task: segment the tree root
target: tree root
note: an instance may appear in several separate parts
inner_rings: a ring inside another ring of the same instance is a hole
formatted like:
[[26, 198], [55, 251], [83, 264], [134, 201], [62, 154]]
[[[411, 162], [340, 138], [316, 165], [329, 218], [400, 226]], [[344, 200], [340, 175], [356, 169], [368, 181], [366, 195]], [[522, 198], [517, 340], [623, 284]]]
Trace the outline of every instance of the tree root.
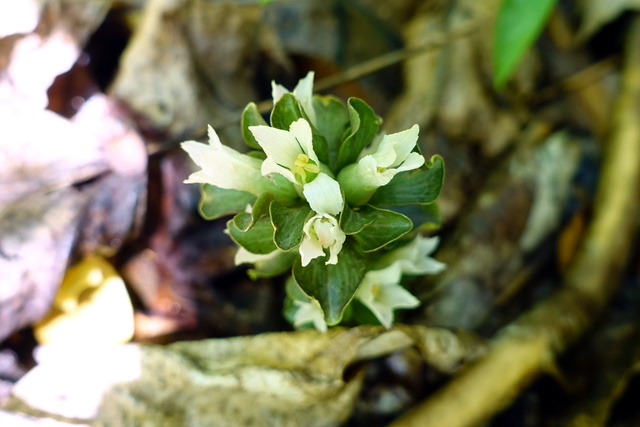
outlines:
[[394, 422], [392, 427], [425, 426], [473, 426], [488, 420], [498, 412], [508, 406], [529, 383], [542, 372], [553, 369], [555, 358], [588, 329], [607, 306], [618, 286], [637, 228], [640, 209], [640, 198], [637, 190], [640, 186], [640, 90], [640, 15], [629, 30], [621, 86], [610, 126], [610, 132], [605, 149], [600, 181], [595, 200], [594, 216], [579, 252], [565, 277], [562, 289], [498, 333], [487, 356], [452, 380], [444, 387]]

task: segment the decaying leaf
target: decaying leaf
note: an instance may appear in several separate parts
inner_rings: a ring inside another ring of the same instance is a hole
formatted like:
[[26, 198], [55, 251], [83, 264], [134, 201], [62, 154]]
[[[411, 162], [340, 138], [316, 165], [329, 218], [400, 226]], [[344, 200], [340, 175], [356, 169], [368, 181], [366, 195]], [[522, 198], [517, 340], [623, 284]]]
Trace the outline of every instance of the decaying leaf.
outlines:
[[583, 14], [581, 27], [579, 32], [579, 36], [584, 39], [589, 37], [599, 30], [603, 26], [609, 23], [621, 15], [625, 11], [636, 10], [640, 10], [640, 1], [636, 0], [583, 0], [582, 3]]
[[0, 342], [12, 332], [35, 322], [47, 312], [63, 274], [71, 248], [80, 213], [85, 202], [86, 198], [71, 188], [47, 194], [37, 193], [6, 206], [0, 212]]
[[483, 351], [481, 341], [466, 334], [457, 335], [450, 331], [420, 327], [399, 326], [388, 331], [380, 327], [336, 328], [324, 334], [313, 331], [266, 334], [250, 337], [175, 343], [167, 346], [113, 346], [96, 349], [76, 348], [74, 353], [65, 352], [67, 348], [47, 348], [39, 355], [40, 365], [29, 373], [14, 389], [14, 396], [4, 409], [36, 414], [38, 410], [77, 419], [93, 419], [93, 425], [181, 425], [236, 426], [319, 426], [338, 425], [349, 417], [362, 383], [360, 371], [347, 373], [347, 368], [356, 362], [388, 354], [398, 349], [414, 346], [419, 349], [425, 361], [436, 369], [450, 373], [463, 364], [478, 357]]

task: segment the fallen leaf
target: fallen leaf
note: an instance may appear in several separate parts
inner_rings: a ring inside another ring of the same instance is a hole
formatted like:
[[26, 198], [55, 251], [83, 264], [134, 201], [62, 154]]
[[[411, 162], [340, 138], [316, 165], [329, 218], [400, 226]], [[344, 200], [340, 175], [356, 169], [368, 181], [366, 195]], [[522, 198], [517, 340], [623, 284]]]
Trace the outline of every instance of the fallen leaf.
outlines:
[[92, 425], [175, 425], [240, 426], [322, 426], [339, 425], [347, 419], [360, 392], [363, 377], [361, 369], [349, 370], [354, 363], [382, 356], [409, 346], [417, 346], [425, 362], [449, 373], [482, 354], [484, 346], [480, 340], [469, 335], [433, 328], [398, 326], [388, 331], [381, 327], [364, 326], [352, 329], [335, 328], [325, 333], [309, 330], [290, 333], [271, 333], [248, 337], [179, 342], [166, 346], [126, 346], [72, 347], [62, 346], [44, 347], [37, 355], [40, 364], [26, 375], [14, 388], [13, 397], [3, 409], [43, 415], [41, 411], [87, 421], [92, 419]]
[[86, 344], [124, 343], [132, 339], [134, 326], [133, 319], [133, 308], [124, 283], [111, 264], [104, 259], [97, 256], [90, 256], [68, 269], [56, 296], [51, 311], [34, 326], [34, 335], [40, 344], [72, 344], [80, 341]]

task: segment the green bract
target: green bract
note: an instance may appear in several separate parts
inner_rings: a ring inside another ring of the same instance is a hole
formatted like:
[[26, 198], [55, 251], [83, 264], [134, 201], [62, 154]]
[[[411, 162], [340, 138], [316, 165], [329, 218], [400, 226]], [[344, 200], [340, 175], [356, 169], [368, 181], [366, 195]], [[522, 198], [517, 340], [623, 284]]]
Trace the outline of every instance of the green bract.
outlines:
[[312, 327], [323, 330], [344, 320], [350, 304], [355, 299], [386, 327], [392, 325], [394, 309], [416, 307], [420, 302], [401, 285], [403, 275], [436, 274], [444, 270], [444, 265], [430, 257], [438, 242], [437, 238], [425, 238], [416, 234], [418, 229], [433, 229], [437, 227], [438, 210], [434, 203], [442, 188], [444, 173], [443, 159], [435, 154], [426, 162], [417, 145], [419, 130], [417, 125], [407, 130], [391, 134], [379, 134], [381, 120], [363, 100], [352, 98], [345, 104], [335, 97], [313, 95], [313, 73], [309, 73], [292, 92], [277, 84], [273, 84], [274, 107], [268, 124], [252, 102], [245, 108], [241, 119], [242, 136], [253, 153], [243, 154], [221, 144], [214, 130], [209, 128], [209, 145], [193, 141], [183, 142], [183, 147], [199, 167], [185, 182], [202, 183], [199, 209], [204, 218], [213, 219], [235, 214], [227, 223], [227, 232], [239, 246], [235, 264], [251, 263], [255, 267], [248, 271], [252, 278], [269, 277], [291, 271], [287, 285], [286, 317], [297, 327]]

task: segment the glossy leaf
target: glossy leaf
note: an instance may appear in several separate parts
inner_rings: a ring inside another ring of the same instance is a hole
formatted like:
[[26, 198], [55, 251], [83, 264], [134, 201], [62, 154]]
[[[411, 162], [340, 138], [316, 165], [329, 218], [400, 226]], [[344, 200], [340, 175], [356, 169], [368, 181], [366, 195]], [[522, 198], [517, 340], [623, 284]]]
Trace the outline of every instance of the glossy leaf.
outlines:
[[291, 251], [289, 252], [278, 252], [274, 257], [264, 261], [258, 261], [254, 263], [254, 267], [247, 271], [248, 276], [253, 280], [257, 280], [259, 278], [265, 278], [277, 276], [289, 271], [291, 268], [295, 260], [299, 255], [296, 251]]
[[317, 258], [311, 261], [306, 267], [302, 266], [299, 258], [293, 265], [293, 276], [296, 282], [305, 293], [317, 299], [324, 312], [327, 325], [334, 325], [339, 323], [342, 318], [344, 310], [353, 297], [366, 272], [366, 263], [363, 257], [349, 244], [345, 244], [338, 256], [338, 264], [326, 265], [323, 259]]
[[410, 205], [395, 206], [393, 210], [408, 217], [419, 230], [430, 231], [438, 230], [442, 225], [442, 216], [438, 204], [434, 202], [434, 203], [423, 205], [414, 204]]
[[303, 236], [303, 227], [306, 222], [313, 214], [311, 208], [306, 204], [296, 207], [287, 207], [276, 201], [271, 204], [270, 210], [271, 220], [275, 229], [275, 234], [274, 236], [275, 242], [279, 249], [286, 251], [294, 248], [300, 244]]
[[209, 184], [202, 184], [200, 188], [201, 197], [198, 205], [199, 211], [202, 217], [208, 220], [216, 219], [228, 215], [237, 213], [244, 210], [247, 206], [252, 204], [256, 201], [257, 196], [251, 193], [243, 191], [227, 189], [223, 189]]
[[350, 208], [346, 203], [340, 218], [340, 227], [345, 234], [350, 235], [355, 234], [359, 232], [366, 226], [370, 224], [374, 221], [374, 218], [364, 216]]
[[255, 103], [251, 102], [245, 108], [242, 113], [241, 120], [241, 124], [242, 136], [246, 144], [253, 149], [262, 150], [262, 149], [252, 133], [249, 129], [250, 126], [256, 126], [263, 125], [268, 126], [268, 123], [264, 120]]
[[377, 134], [381, 123], [381, 120], [365, 102], [356, 98], [350, 98], [348, 102], [348, 110], [351, 129], [351, 134], [345, 139], [340, 148], [338, 156], [338, 170], [347, 165], [356, 162], [362, 150], [369, 145]]
[[[318, 133], [324, 137], [327, 153], [325, 162], [334, 173], [336, 172], [338, 153], [345, 133], [349, 125], [349, 118], [347, 110], [342, 102], [338, 99], [332, 96], [325, 96], [313, 95], [313, 104], [316, 117], [316, 125]], [[322, 156], [317, 153], [320, 158]]]
[[541, 33], [552, 10], [558, 0], [502, 0], [494, 31], [493, 65], [494, 69], [494, 85], [499, 88], [503, 86], [514, 72], [519, 62]]
[[303, 113], [298, 99], [292, 93], [285, 93], [276, 103], [272, 111], [270, 119], [272, 127], [288, 131], [290, 127], [291, 123], [301, 118], [306, 118]]
[[269, 214], [269, 205], [275, 197], [270, 193], [262, 193], [254, 202], [253, 206], [249, 215], [237, 215], [234, 218], [234, 225], [242, 232], [248, 231], [259, 219]]
[[259, 220], [250, 228], [247, 227], [252, 221], [252, 214], [245, 212], [241, 212], [227, 223], [227, 228], [232, 239], [238, 244], [242, 246], [250, 252], [256, 254], [268, 254], [276, 250], [277, 248], [274, 242], [274, 229], [268, 216], [264, 216]]
[[416, 170], [398, 173], [387, 185], [379, 188], [373, 195], [368, 203], [377, 206], [394, 206], [412, 204], [428, 204], [434, 202], [440, 194], [444, 180], [444, 160], [438, 155], [434, 155], [427, 164]]
[[413, 222], [406, 216], [396, 212], [388, 210], [376, 208], [372, 206], [364, 206], [358, 211], [354, 211], [355, 215], [358, 215], [371, 222], [359, 232], [352, 236], [356, 241], [360, 250], [364, 252], [372, 252], [381, 248], [405, 235], [413, 229]]

